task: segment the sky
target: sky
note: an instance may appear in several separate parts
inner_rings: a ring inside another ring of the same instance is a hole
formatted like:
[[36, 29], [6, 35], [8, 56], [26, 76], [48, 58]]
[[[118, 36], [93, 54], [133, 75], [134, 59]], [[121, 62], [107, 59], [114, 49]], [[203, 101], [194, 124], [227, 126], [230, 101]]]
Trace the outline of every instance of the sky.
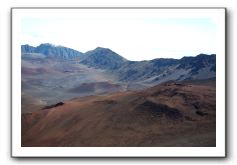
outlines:
[[56, 13], [50, 14], [50, 12], [40, 17], [37, 14], [22, 18], [21, 23], [21, 44], [28, 44], [33, 46], [37, 46], [42, 43], [50, 43], [67, 47], [83, 52], [95, 49], [97, 47], [104, 47], [112, 50], [129, 60], [139, 61], [142, 60], [150, 60], [156, 58], [174, 58], [178, 59], [184, 56], [195, 56], [201, 53], [210, 54], [216, 53], [216, 26], [215, 22], [212, 18], [203, 16], [199, 18], [196, 13], [195, 17], [189, 16], [175, 17], [175, 12], [167, 17], [163, 14], [150, 12], [141, 13], [137, 12], [111, 12], [96, 10], [98, 11], [87, 11], [80, 13]]

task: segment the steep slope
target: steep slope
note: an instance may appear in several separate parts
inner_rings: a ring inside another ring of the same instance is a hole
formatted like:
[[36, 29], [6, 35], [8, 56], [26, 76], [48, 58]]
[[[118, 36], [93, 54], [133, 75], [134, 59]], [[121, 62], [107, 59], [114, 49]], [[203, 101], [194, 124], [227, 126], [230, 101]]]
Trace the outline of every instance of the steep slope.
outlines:
[[153, 59], [155, 60], [147, 61], [130, 61], [124, 64], [122, 67], [115, 71], [118, 74], [119, 80], [124, 81], [135, 81], [133, 80], [139, 81], [146, 80], [164, 73], [170, 69], [178, 64], [178, 60], [174, 59]]
[[207, 83], [193, 83], [190, 81], [187, 83], [179, 83], [173, 82], [162, 84], [140, 92], [127, 92], [112, 94], [104, 96], [90, 96], [61, 102], [47, 108], [35, 112], [22, 114], [22, 146], [201, 146], [205, 147], [210, 146], [215, 146], [215, 111], [216, 107], [215, 92], [215, 82]]
[[155, 59], [150, 61], [128, 62], [120, 68], [113, 73], [117, 75], [119, 80], [125, 82], [134, 81], [142, 83], [150, 84], [154, 85], [162, 83], [167, 81], [174, 80], [182, 81], [183, 80], [190, 80], [205, 79], [212, 78], [216, 77], [216, 55], [209, 55], [201, 54], [195, 57], [185, 57], [179, 60], [177, 59]]
[[97, 47], [97, 48], [91, 51], [86, 52], [83, 57], [83, 59], [79, 62], [81, 63], [91, 67], [102, 69], [112, 70], [120, 68], [123, 64], [123, 63], [127, 61], [126, 59], [125, 59], [121, 56], [109, 49], [105, 48]]
[[215, 73], [216, 69], [216, 55], [214, 54], [208, 56], [205, 54], [201, 54], [195, 57], [184, 57], [180, 60], [180, 64], [178, 68], [191, 69], [191, 73], [193, 74], [197, 74], [197, 72], [201, 69], [206, 67], [210, 67], [210, 71], [214, 71]]
[[44, 55], [49, 58], [64, 59], [71, 59], [82, 56], [83, 53], [80, 52], [73, 49], [61, 46], [55, 46], [51, 44], [45, 43], [46, 44], [42, 44], [36, 47], [34, 47], [27, 45], [23, 45], [21, 46], [21, 50], [22, 54], [25, 54], [36, 53]]

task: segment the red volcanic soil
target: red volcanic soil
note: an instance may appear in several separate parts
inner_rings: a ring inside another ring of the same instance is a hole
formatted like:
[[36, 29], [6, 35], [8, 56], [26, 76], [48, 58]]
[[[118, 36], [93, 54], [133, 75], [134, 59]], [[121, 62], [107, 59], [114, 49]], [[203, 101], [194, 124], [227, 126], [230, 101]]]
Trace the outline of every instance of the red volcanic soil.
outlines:
[[186, 83], [166, 83], [138, 92], [124, 92], [106, 95], [107, 96], [91, 96], [65, 101], [58, 106], [52, 106], [48, 108], [29, 113], [22, 114], [22, 146], [91, 146], [97, 147], [98, 146], [165, 146], [200, 146], [207, 147], [216, 145], [216, 102], [215, 98], [216, 94], [215, 86]]

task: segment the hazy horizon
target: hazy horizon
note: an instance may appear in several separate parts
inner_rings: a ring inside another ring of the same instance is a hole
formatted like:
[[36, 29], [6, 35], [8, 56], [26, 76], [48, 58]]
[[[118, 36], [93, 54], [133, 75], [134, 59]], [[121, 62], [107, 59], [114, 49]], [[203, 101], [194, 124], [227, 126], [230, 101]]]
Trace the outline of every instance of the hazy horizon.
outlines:
[[129, 60], [138, 61], [145, 60], [149, 60], [157, 58], [172, 58], [179, 59], [185, 56], [195, 56], [201, 53], [210, 54], [216, 54], [217, 49], [216, 40], [216, 27], [215, 20], [208, 16], [197, 16], [197, 13], [181, 13], [178, 11], [168, 12], [157, 10], [139, 10], [139, 12], [133, 12], [125, 10], [106, 10], [83, 10], [83, 11], [68, 13], [53, 13], [48, 12], [40, 14], [38, 13], [33, 13], [28, 17], [21, 20], [21, 45], [26, 43], [33, 46], [37, 46], [46, 41], [56, 45], [60, 45], [84, 52], [95, 49], [97, 46], [108, 48], [114, 51]]

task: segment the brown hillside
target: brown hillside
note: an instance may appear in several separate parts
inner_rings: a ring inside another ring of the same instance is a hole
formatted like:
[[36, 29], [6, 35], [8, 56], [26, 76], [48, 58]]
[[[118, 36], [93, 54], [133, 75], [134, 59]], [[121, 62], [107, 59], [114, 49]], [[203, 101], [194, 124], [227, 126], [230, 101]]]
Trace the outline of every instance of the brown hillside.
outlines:
[[181, 83], [176, 83], [172, 82], [159, 85], [140, 92], [124, 92], [106, 95], [107, 96], [91, 96], [64, 101], [58, 106], [53, 106], [30, 113], [26, 113], [22, 114], [22, 146], [114, 146], [206, 146], [216, 146], [215, 138], [216, 128], [216, 102], [215, 98], [216, 94], [215, 85], [212, 86], [203, 84]]

